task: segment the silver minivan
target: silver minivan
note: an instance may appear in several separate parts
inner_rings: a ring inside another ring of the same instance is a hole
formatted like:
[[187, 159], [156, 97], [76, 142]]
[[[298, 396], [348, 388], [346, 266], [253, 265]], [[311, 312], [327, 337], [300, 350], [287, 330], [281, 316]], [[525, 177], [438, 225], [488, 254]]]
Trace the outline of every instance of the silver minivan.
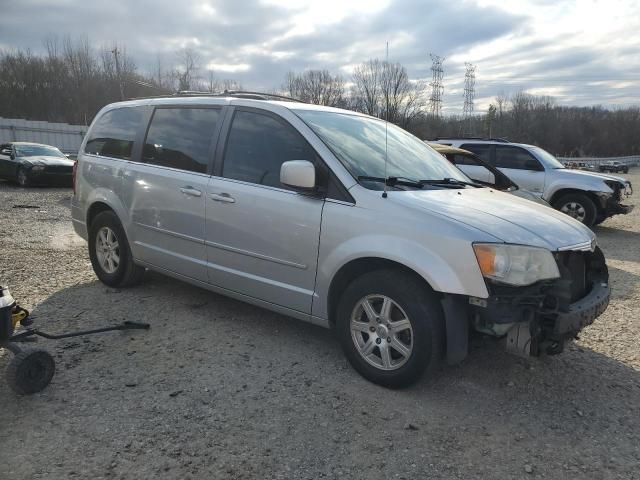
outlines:
[[604, 311], [610, 298], [607, 267], [593, 233], [581, 223], [553, 209], [476, 184], [425, 143], [400, 128], [360, 113], [297, 102], [274, 100], [272, 96], [236, 93], [222, 96], [186, 95], [121, 102], [104, 107], [95, 118], [80, 149], [75, 175], [72, 214], [75, 231], [88, 241], [90, 258], [97, 277], [107, 285], [122, 287], [141, 282], [146, 268], [321, 326], [334, 328], [349, 361], [366, 379], [390, 387], [407, 386], [444, 359], [453, 365], [466, 357], [472, 330], [504, 338], [508, 349], [521, 354], [560, 353], [564, 344]]

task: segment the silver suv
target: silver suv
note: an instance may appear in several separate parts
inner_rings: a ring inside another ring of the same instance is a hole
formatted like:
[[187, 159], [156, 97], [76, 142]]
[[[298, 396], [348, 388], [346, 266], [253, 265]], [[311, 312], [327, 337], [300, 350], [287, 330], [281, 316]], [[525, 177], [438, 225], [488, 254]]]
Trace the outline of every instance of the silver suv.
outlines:
[[[470, 151], [499, 169], [523, 189], [536, 193], [555, 208], [569, 215], [590, 227], [601, 223], [608, 218], [617, 214], [628, 214], [634, 207], [622, 204], [623, 200], [632, 193], [632, 184], [623, 177], [567, 168], [552, 155], [539, 147], [525, 144], [511, 143], [501, 139], [489, 140], [474, 138], [439, 138], [437, 142]], [[474, 179], [474, 167], [460, 165], [461, 170]]]
[[267, 96], [237, 94], [225, 96], [179, 96], [122, 102], [106, 106], [94, 119], [79, 153], [71, 208], [75, 230], [88, 241], [90, 258], [97, 277], [107, 285], [121, 287], [138, 283], [147, 268], [299, 319], [335, 329], [346, 355], [356, 370], [371, 381], [391, 387], [407, 386], [444, 358], [450, 363], [460, 362], [467, 354], [469, 333], [474, 330], [506, 338], [509, 350], [526, 354], [555, 353], [606, 308], [610, 296], [607, 268], [593, 233], [586, 226], [552, 209], [473, 183], [468, 177], [420, 140], [397, 127], [355, 112], [300, 103], [268, 100]]

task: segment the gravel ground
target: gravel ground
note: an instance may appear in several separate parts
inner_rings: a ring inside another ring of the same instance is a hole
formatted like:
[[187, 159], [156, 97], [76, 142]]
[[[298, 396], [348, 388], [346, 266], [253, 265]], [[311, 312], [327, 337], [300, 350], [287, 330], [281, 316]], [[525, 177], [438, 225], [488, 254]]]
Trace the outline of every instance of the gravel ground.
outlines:
[[[71, 231], [68, 189], [22, 189], [0, 182], [0, 283], [10, 285], [15, 298], [32, 311], [38, 326], [52, 332], [100, 326], [130, 318], [150, 322], [150, 331], [118, 332], [59, 341], [39, 341], [56, 357], [57, 373], [47, 390], [29, 397], [16, 397], [4, 382], [0, 382], [0, 479], [113, 478], [230, 478], [234, 479], [293, 478], [443, 479], [458, 478], [640, 479], [640, 208], [628, 216], [614, 217], [596, 230], [610, 267], [614, 296], [609, 309], [560, 356], [526, 360], [507, 355], [494, 339], [474, 339], [470, 356], [462, 365], [446, 368], [409, 389], [393, 392], [368, 383], [350, 368], [330, 332], [151, 273], [140, 287], [124, 290], [109, 289], [97, 281], [91, 269], [85, 243]], [[6, 366], [10, 354], [0, 350], [0, 369]], [[628, 174], [640, 188], [640, 168]], [[39, 208], [17, 208], [13, 205], [31, 205]]]

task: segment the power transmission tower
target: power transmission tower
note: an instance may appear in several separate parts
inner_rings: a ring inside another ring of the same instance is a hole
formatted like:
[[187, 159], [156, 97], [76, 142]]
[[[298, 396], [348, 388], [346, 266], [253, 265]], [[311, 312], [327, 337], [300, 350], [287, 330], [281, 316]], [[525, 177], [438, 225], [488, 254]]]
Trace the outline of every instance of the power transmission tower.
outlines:
[[117, 77], [118, 82], [119, 86], [121, 100], [125, 100], [124, 92], [124, 88], [122, 80], [119, 60], [118, 56], [120, 53], [117, 46], [115, 46], [111, 53], [113, 53], [115, 61], [115, 65]]
[[474, 109], [475, 87], [475, 74], [476, 66], [465, 61], [466, 73], [465, 71], [464, 92], [463, 119], [466, 120], [468, 133], [472, 133], [471, 128], [472, 118]]
[[431, 69], [432, 73], [432, 81], [430, 82], [431, 90], [431, 95], [429, 99], [429, 106], [431, 114], [435, 117], [440, 117], [442, 106], [442, 99], [444, 88], [442, 81], [443, 79], [443, 63], [446, 57], [441, 57], [430, 53], [430, 57], [432, 61], [432, 65]]

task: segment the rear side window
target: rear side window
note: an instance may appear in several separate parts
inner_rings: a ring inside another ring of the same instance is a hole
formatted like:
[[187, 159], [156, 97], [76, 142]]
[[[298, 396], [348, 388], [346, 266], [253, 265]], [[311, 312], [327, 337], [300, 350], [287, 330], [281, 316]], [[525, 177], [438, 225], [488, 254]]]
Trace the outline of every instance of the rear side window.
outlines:
[[486, 162], [491, 163], [491, 144], [464, 144], [459, 147], [462, 149], [467, 150], [475, 154], [479, 157]]
[[291, 160], [307, 160], [315, 163], [316, 156], [313, 150], [299, 133], [291, 127], [267, 115], [244, 111], [237, 111], [234, 116], [225, 151], [222, 175], [227, 178], [235, 179], [253, 183], [285, 188], [280, 182], [280, 168], [283, 162]]
[[532, 165], [539, 165], [539, 162], [528, 152], [522, 148], [509, 146], [496, 146], [495, 153], [495, 166], [499, 168], [503, 168], [527, 170], [533, 170]]
[[111, 110], [102, 115], [95, 123], [85, 146], [85, 153], [129, 160], [133, 149], [134, 140], [137, 132], [143, 120], [143, 113], [139, 108], [132, 107]]
[[143, 151], [143, 161], [146, 163], [200, 173], [206, 173], [209, 162], [211, 145], [215, 130], [220, 118], [220, 109], [202, 108], [158, 108], [154, 112], [146, 138]]

